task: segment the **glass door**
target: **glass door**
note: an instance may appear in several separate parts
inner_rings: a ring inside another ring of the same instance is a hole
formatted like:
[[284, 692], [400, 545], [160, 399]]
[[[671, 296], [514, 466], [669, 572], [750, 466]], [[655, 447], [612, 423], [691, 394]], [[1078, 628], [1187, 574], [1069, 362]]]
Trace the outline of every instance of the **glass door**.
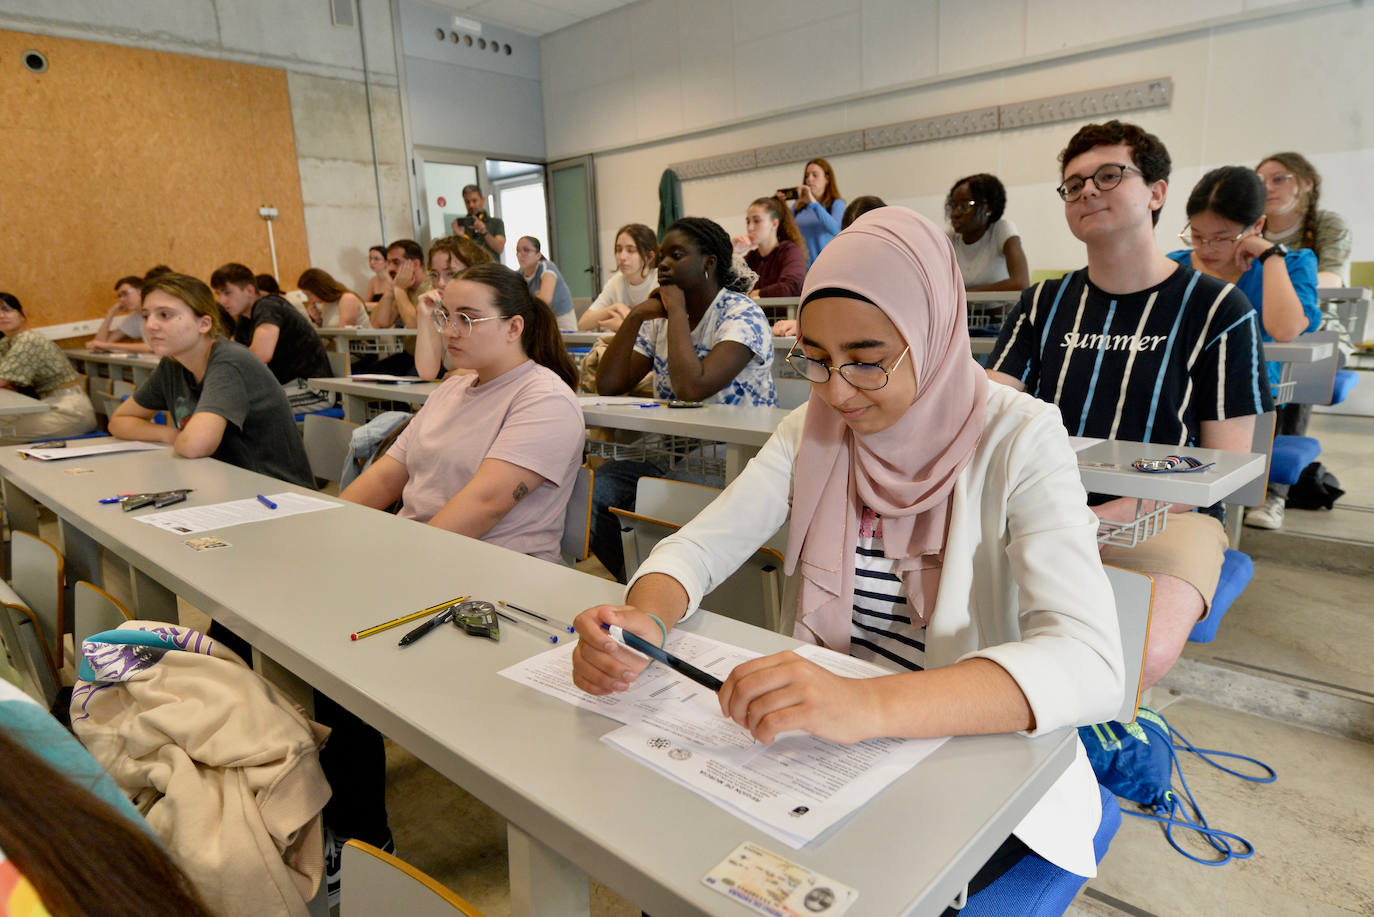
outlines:
[[592, 298], [600, 292], [602, 278], [600, 267], [593, 158], [589, 155], [552, 163], [548, 167], [549, 204], [552, 258], [559, 267], [574, 298]]
[[[475, 184], [489, 192], [485, 171], [485, 156], [457, 151], [417, 147], [415, 151], [419, 167], [420, 205], [415, 216], [417, 241], [425, 248], [435, 239], [453, 234], [452, 222], [467, 213], [461, 193], [464, 186]], [[491, 212], [491, 200], [488, 194], [488, 211]]]

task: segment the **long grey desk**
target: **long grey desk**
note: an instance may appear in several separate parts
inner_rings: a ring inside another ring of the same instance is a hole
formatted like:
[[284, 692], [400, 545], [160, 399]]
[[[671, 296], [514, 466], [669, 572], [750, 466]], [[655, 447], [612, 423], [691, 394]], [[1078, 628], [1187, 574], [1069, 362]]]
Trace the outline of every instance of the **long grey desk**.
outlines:
[[401, 350], [403, 338], [415, 338], [419, 332], [413, 328], [395, 328], [373, 329], [347, 328], [321, 328], [316, 331], [321, 337], [332, 341], [334, 350], [343, 353], [390, 353]]
[[26, 415], [46, 412], [51, 410], [51, 406], [40, 400], [8, 388], [0, 387], [0, 417]]
[[[856, 914], [936, 916], [1072, 760], [1077, 738], [1071, 729], [1032, 740], [1013, 735], [955, 738], [828, 835], [801, 850], [792, 850], [598, 740], [618, 725], [503, 679], [496, 672], [546, 647], [521, 631], [510, 631], [499, 644], [445, 628], [405, 651], [396, 648], [397, 631], [350, 643], [351, 631], [462, 594], [514, 601], [568, 620], [590, 604], [620, 601], [622, 586], [356, 505], [219, 530], [230, 547], [198, 554], [183, 545], [182, 538], [136, 522], [135, 515], [95, 501], [116, 490], [193, 487], [188, 506], [301, 489], [210, 460], [177, 459], [170, 450], [85, 459], [96, 473], [72, 477], [60, 464], [23, 461], [9, 448], [0, 450], [0, 473], [10, 494], [27, 493], [170, 592], [174, 592], [237, 631], [277, 665], [332, 697], [508, 819], [513, 914], [570, 917], [588, 913], [587, 875], [591, 874], [654, 915], [737, 915], [739, 906], [703, 885], [700, 878], [744, 840], [753, 841], [861, 891]], [[791, 639], [704, 612], [684, 626], [691, 630], [766, 653], [795, 645]], [[375, 548], [383, 562], [363, 562], [362, 552]]]
[[[611, 405], [584, 405], [583, 412], [587, 425], [640, 432], [676, 435], [726, 444], [726, 480], [732, 480], [769, 437], [787, 413], [786, 409], [708, 405], [701, 408], [674, 409], [663, 406], [652, 408]], [[343, 394], [345, 415], [350, 421], [361, 422], [366, 419], [366, 405], [370, 402], [392, 401], [413, 405], [421, 405], [440, 383], [383, 384], [342, 379], [321, 379], [310, 379], [311, 386]]]
[[1371, 307], [1373, 304], [1371, 290], [1366, 287], [1354, 287], [1350, 288], [1318, 288], [1317, 293], [1319, 305], [1324, 313], [1335, 316], [1347, 330], [1352, 344], [1357, 347], [1365, 347], [1374, 345], [1374, 339], [1371, 340], [1369, 320]]
[[89, 377], [126, 381], [136, 387], [151, 376], [160, 361], [159, 357], [149, 353], [121, 353], [80, 349], [71, 349], [64, 352], [81, 373]]

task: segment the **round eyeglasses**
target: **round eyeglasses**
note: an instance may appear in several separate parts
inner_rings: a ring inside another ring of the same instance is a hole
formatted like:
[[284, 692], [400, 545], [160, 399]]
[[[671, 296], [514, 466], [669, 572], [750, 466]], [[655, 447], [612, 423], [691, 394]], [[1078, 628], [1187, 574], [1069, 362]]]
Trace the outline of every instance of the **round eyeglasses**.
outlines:
[[890, 368], [885, 368], [879, 363], [853, 362], [837, 366], [809, 358], [797, 351], [795, 343], [785, 358], [789, 366], [809, 382], [815, 385], [821, 385], [829, 382], [832, 371], [837, 372], [848, 384], [857, 389], [869, 391], [881, 389], [888, 384], [891, 372], [895, 371], [910, 350], [909, 345], [904, 349]]
[[[465, 337], [471, 334], [476, 323], [507, 318], [506, 316], [490, 316], [473, 318], [463, 312], [456, 313], [455, 334], [459, 337]], [[444, 306], [437, 306], [432, 314], [433, 325], [442, 335], [451, 323], [455, 321]]]
[[1128, 172], [1144, 176], [1138, 169], [1124, 164], [1103, 164], [1088, 177], [1072, 176], [1067, 178], [1055, 189], [1064, 202], [1074, 202], [1080, 198], [1086, 186], [1087, 181], [1091, 180], [1095, 187], [1101, 192], [1106, 192], [1118, 186]]
[[1178, 234], [1179, 239], [1195, 250], [1210, 249], [1218, 249], [1230, 245], [1234, 245], [1249, 234], [1249, 229], [1232, 236], [1227, 235], [1212, 237], [1205, 237], [1200, 234], [1189, 225], [1185, 225], [1184, 229]]

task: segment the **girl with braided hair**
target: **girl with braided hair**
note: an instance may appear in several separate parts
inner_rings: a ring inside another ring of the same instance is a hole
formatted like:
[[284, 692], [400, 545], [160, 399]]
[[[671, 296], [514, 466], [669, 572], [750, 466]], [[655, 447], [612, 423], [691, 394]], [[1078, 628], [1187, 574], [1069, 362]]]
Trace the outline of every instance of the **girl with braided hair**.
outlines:
[[[658, 267], [658, 287], [645, 301], [631, 309], [607, 347], [596, 374], [597, 392], [604, 395], [626, 394], [651, 370], [656, 398], [748, 406], [777, 406], [777, 398], [772, 374], [773, 344], [769, 325], [760, 307], [746, 295], [758, 278], [734, 252], [727, 231], [709, 219], [688, 216], [672, 224], [663, 236]], [[636, 483], [645, 474], [663, 475], [668, 469], [649, 462], [612, 462], [598, 468], [594, 483], [593, 550], [610, 572], [623, 582], [625, 573], [618, 526], [609, 506], [633, 508]]]
[[1318, 208], [1321, 186], [1321, 175], [1304, 156], [1295, 152], [1279, 152], [1266, 157], [1256, 169], [1266, 186], [1266, 223], [1263, 234], [1269, 242], [1285, 244], [1289, 249], [1311, 249], [1318, 260], [1317, 287], [1342, 287], [1348, 284], [1351, 243], [1351, 232], [1344, 220], [1336, 213]]

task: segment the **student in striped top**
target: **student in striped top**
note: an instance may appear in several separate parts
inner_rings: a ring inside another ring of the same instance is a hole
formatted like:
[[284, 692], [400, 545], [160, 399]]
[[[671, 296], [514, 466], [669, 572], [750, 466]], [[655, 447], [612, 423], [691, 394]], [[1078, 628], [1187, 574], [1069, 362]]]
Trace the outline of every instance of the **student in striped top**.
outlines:
[[[988, 365], [992, 379], [1058, 405], [1070, 435], [1206, 448], [1250, 451], [1255, 416], [1272, 409], [1263, 363], [1257, 314], [1237, 287], [1170, 260], [1157, 249], [1153, 229], [1165, 200], [1171, 160], [1161, 141], [1137, 126], [1113, 120], [1080, 128], [1061, 154], [1062, 183], [1059, 187], [1069, 228], [1087, 247], [1088, 267], [1028, 288], [1007, 321]], [[1196, 622], [1206, 614], [1219, 579], [1226, 539], [1220, 520], [1194, 507], [1173, 504], [1165, 531], [1135, 548], [1104, 548], [1104, 562], [1150, 574], [1155, 582], [1143, 683], [1152, 685], [1173, 666]], [[1135, 516], [1136, 500], [1092, 498], [1094, 512], [1104, 520], [1127, 522]]]
[[[764, 742], [797, 728], [840, 743], [882, 736], [921, 737], [1022, 731], [1034, 734], [1101, 720], [1118, 708], [1123, 696], [1123, 662], [1113, 596], [1096, 551], [1095, 526], [1059, 415], [1053, 407], [989, 381], [969, 352], [964, 288], [951, 245], [940, 227], [906, 208], [887, 207], [865, 215], [831, 241], [810, 269], [802, 294], [800, 339], [788, 361], [813, 384], [809, 403], [791, 413], [732, 485], [693, 521], [660, 543], [637, 571], [623, 606], [597, 606], [578, 615], [573, 680], [593, 695], [625, 690], [645, 664], [608, 642], [599, 624], [617, 624], [658, 644], [665, 630], [695, 610], [700, 600], [785, 522], [790, 523], [786, 570], [800, 577], [795, 637], [885, 664], [894, 675], [869, 679], [843, 679], [789, 651], [749, 661], [733, 670], [720, 693], [721, 709]], [[970, 885], [975, 892], [1030, 851], [1086, 877], [1096, 873], [1091, 840], [1102, 813], [1096, 780], [1080, 747], [1076, 760]]]

